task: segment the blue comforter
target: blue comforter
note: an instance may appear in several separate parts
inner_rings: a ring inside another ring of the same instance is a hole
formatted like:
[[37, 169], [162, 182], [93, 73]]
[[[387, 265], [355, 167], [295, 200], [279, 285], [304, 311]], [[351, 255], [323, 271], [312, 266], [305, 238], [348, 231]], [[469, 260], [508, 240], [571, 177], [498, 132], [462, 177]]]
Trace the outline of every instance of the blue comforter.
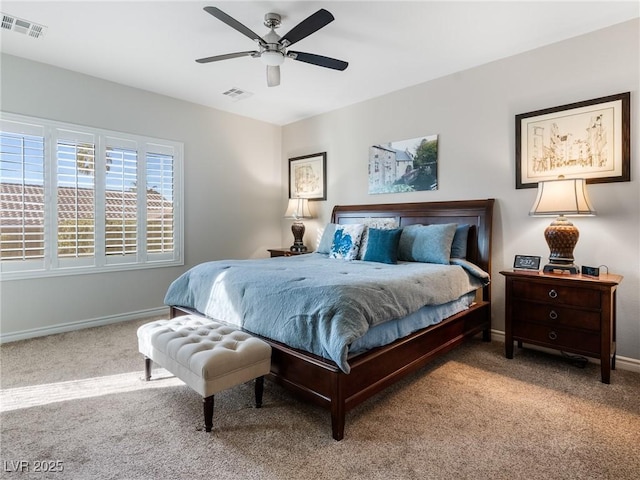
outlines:
[[411, 314], [423, 306], [443, 304], [486, 284], [488, 280], [488, 274], [466, 265], [442, 265], [412, 262], [400, 263], [396, 265], [361, 261], [349, 262], [314, 253], [299, 256], [264, 259], [214, 261], [201, 264], [188, 270], [170, 285], [164, 300], [167, 305], [189, 307], [207, 316], [239, 326], [251, 332], [318, 355], [332, 360], [346, 373], [350, 373], [347, 358], [349, 345], [375, 325]]

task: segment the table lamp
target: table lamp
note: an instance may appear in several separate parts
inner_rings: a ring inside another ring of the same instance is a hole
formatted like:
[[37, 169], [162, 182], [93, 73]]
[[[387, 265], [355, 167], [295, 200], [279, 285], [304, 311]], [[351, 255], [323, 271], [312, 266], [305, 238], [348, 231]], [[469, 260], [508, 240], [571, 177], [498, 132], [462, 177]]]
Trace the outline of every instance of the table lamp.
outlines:
[[303, 238], [305, 230], [305, 227], [301, 219], [308, 218], [312, 218], [306, 198], [294, 198], [289, 200], [288, 206], [286, 211], [284, 217], [290, 219], [294, 219], [291, 229], [294, 237], [294, 242], [290, 249], [293, 252], [306, 252], [307, 248], [303, 243]]
[[558, 216], [545, 230], [545, 238], [550, 250], [549, 263], [543, 268], [544, 273], [557, 271], [578, 274], [578, 268], [574, 263], [573, 251], [579, 237], [579, 231], [565, 216], [594, 216], [596, 212], [591, 203], [587, 193], [585, 179], [578, 178], [566, 179], [561, 175], [557, 180], [552, 180], [539, 182], [537, 196], [529, 215], [534, 216]]

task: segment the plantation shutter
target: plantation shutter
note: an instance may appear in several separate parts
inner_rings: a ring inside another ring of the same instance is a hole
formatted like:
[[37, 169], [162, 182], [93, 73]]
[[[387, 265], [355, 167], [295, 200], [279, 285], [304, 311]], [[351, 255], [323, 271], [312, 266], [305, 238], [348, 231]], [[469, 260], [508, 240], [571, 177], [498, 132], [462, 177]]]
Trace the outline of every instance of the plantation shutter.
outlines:
[[[115, 257], [135, 256], [138, 252], [138, 224], [139, 220], [138, 205], [138, 155], [136, 142], [112, 138], [107, 141], [105, 156], [106, 160], [105, 213], [106, 248], [104, 253], [115, 261]], [[123, 257], [121, 260], [126, 261]]]
[[[2, 261], [38, 262], [42, 266], [45, 253], [45, 239], [44, 235], [45, 215], [44, 185], [45, 179], [45, 160], [44, 133], [42, 127], [2, 119], [0, 127], [0, 257]], [[11, 267], [3, 263], [2, 271], [11, 270]]]
[[56, 143], [57, 217], [57, 248], [58, 260], [85, 258], [93, 258], [96, 253], [95, 249], [96, 229], [96, 171], [95, 146], [93, 135], [67, 131], [58, 130]]
[[146, 211], [147, 233], [146, 246], [148, 255], [172, 253], [174, 248], [174, 158], [172, 154], [160, 153], [147, 153], [146, 158]]

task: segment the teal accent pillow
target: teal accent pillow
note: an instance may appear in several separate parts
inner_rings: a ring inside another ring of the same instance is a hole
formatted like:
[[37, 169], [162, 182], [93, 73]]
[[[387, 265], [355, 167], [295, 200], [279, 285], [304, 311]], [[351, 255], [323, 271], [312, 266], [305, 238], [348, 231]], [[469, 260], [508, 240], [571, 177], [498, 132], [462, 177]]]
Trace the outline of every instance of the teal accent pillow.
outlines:
[[345, 225], [336, 225], [332, 246], [329, 255], [330, 258], [342, 259], [350, 261], [357, 259], [358, 252], [360, 247], [362, 235], [364, 230], [364, 224], [347, 224]]
[[363, 259], [366, 251], [368, 240], [368, 231], [370, 228], [385, 229], [394, 229], [399, 227], [398, 220], [394, 217], [371, 217], [365, 219], [363, 223], [365, 227], [363, 234], [360, 248], [358, 256], [359, 261]]
[[398, 247], [402, 229], [383, 229], [369, 228], [367, 246], [363, 259], [365, 261], [377, 262], [391, 264], [396, 264], [398, 257]]
[[465, 259], [467, 255], [467, 250], [468, 234], [470, 226], [469, 224], [463, 224], [461, 225], [457, 225], [451, 248], [451, 258], [460, 258]]
[[413, 225], [403, 228], [399, 243], [399, 260], [429, 263], [444, 264], [449, 264], [450, 262], [452, 241], [458, 224], [452, 223], [451, 224]]
[[316, 250], [317, 253], [329, 254], [331, 252], [331, 248], [333, 241], [335, 232], [336, 224], [332, 223], [328, 223], [323, 231], [321, 238]]

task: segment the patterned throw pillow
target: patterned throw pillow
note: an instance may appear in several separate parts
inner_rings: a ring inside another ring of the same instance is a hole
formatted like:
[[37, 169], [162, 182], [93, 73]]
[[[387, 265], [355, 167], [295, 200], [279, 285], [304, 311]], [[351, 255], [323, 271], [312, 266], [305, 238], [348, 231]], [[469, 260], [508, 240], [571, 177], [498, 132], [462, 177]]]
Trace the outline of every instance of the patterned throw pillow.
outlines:
[[364, 224], [347, 224], [345, 225], [337, 225], [335, 231], [334, 237], [329, 257], [334, 258], [348, 260], [356, 260], [358, 253], [364, 228]]

